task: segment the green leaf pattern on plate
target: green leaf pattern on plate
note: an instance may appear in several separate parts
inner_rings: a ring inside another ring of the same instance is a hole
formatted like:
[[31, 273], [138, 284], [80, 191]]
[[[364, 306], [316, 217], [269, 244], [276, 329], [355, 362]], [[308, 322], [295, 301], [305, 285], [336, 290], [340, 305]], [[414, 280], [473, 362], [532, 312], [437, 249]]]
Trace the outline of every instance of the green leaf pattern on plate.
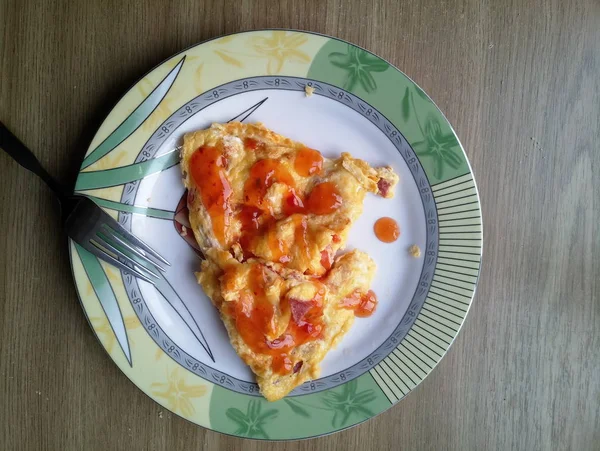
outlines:
[[145, 122], [155, 109], [163, 100], [166, 96], [178, 75], [185, 60], [184, 56], [162, 81], [158, 85], [112, 133], [99, 145], [85, 157], [82, 165], [82, 169], [87, 167], [94, 163], [112, 151], [132, 134], [139, 126]]
[[462, 159], [459, 155], [460, 151], [458, 141], [456, 137], [453, 133], [443, 133], [439, 120], [434, 115], [428, 115], [424, 126], [421, 130], [424, 136], [422, 141], [415, 142], [412, 146], [417, 155], [433, 160], [433, 174], [435, 178], [440, 179], [444, 178], [444, 169], [448, 166], [454, 169], [458, 169], [462, 163]]
[[270, 403], [261, 397], [245, 396], [220, 386], [215, 386], [212, 393], [210, 414], [211, 418], [211, 427], [222, 432], [254, 438], [267, 438], [272, 440], [307, 437], [341, 429], [366, 420], [388, 408], [391, 404], [369, 373], [365, 374], [344, 384], [324, 391], [286, 398]]
[[355, 379], [339, 387], [323, 393], [319, 398], [323, 405], [319, 406], [312, 405], [295, 398], [285, 398], [284, 400], [290, 407], [294, 413], [304, 417], [310, 417], [309, 413], [303, 406], [307, 407], [312, 410], [316, 409], [329, 411], [333, 414], [331, 418], [331, 424], [333, 428], [338, 429], [349, 425], [349, 419], [355, 420], [352, 424], [362, 420], [367, 419], [375, 415], [373, 411], [365, 406], [378, 399], [373, 389], [369, 389], [358, 391], [358, 381]]
[[[433, 167], [433, 175], [436, 179], [440, 180], [444, 178], [444, 171], [447, 166], [457, 171], [464, 162], [460, 155], [462, 153], [457, 138], [452, 132], [448, 133], [443, 132], [439, 119], [431, 113], [427, 114], [425, 122], [423, 127], [416, 107], [412, 90], [407, 86], [401, 104], [402, 119], [407, 124], [413, 115], [423, 139], [411, 143], [414, 151], [419, 155], [431, 160]], [[414, 85], [414, 89], [419, 97], [428, 102], [431, 102], [427, 96], [418, 86]]]
[[249, 402], [245, 413], [238, 409], [233, 407], [226, 410], [226, 416], [238, 426], [234, 433], [236, 435], [240, 435], [252, 438], [261, 438], [268, 439], [269, 437], [263, 428], [269, 420], [275, 418], [279, 412], [275, 409], [270, 409], [262, 412], [262, 405], [265, 401], [258, 399], [254, 399]]
[[347, 73], [343, 88], [348, 91], [353, 91], [358, 83], [368, 93], [375, 91], [378, 88], [376, 82], [371, 72], [383, 72], [389, 68], [389, 64], [381, 59], [357, 47], [348, 45], [347, 53], [335, 52], [329, 53], [329, 60], [331, 64], [346, 71]]
[[403, 97], [401, 109], [402, 109], [402, 117], [404, 121], [404, 122], [408, 122], [410, 117], [410, 111], [411, 107], [410, 102], [411, 98], [410, 97], [410, 91], [408, 87], [406, 87], [404, 97]]
[[376, 399], [376, 395], [372, 389], [357, 392], [357, 381], [353, 380], [341, 386], [340, 390], [331, 390], [326, 392], [322, 400], [324, 404], [330, 408], [333, 413], [332, 424], [334, 428], [344, 427], [352, 415], [356, 415], [362, 418], [355, 418], [360, 421], [374, 416], [374, 412], [364, 406]]
[[308, 73], [308, 78], [333, 84], [354, 93], [393, 123], [400, 131], [418, 155], [421, 164], [431, 185], [469, 173], [469, 168], [458, 140], [449, 138], [453, 133], [452, 129], [430, 98], [410, 79], [379, 58], [357, 47], [332, 39], [317, 54]]
[[294, 413], [301, 416], [306, 418], [310, 418], [310, 413], [300, 405], [297, 401], [292, 398], [284, 398], [284, 402], [289, 406]]

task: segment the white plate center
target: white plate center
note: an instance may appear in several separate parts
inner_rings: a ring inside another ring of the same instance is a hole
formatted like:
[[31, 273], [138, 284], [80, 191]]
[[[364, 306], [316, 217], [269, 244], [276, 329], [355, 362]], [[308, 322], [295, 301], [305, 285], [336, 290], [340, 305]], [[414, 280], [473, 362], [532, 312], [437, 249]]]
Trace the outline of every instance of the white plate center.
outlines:
[[[392, 141], [366, 118], [339, 102], [317, 95], [307, 98], [302, 91], [261, 90], [228, 97], [207, 107], [183, 123], [162, 146], [157, 155], [168, 152], [180, 144], [184, 133], [209, 127], [212, 122], [225, 122], [264, 99], [268, 98], [245, 122], [261, 122], [274, 131], [319, 150], [327, 157], [334, 158], [346, 151], [374, 166], [391, 165], [401, 178], [394, 199], [385, 199], [372, 195], [366, 197], [363, 214], [351, 230], [348, 249], [357, 248], [369, 253], [378, 266], [372, 287], [379, 300], [378, 308], [370, 318], [357, 318], [353, 327], [336, 349], [330, 352], [322, 363], [322, 376], [331, 375], [350, 367], [371, 354], [385, 341], [399, 324], [411, 301], [421, 274], [423, 260], [413, 258], [407, 250], [414, 243], [424, 250], [426, 242], [426, 221], [419, 190], [408, 167]], [[196, 281], [193, 273], [199, 269], [198, 257], [179, 235], [171, 221], [133, 215], [132, 231], [150, 244], [173, 264], [166, 276], [200, 328], [215, 358], [215, 363], [211, 360], [174, 309], [168, 307], [154, 287], [143, 282], [139, 284], [143, 296], [154, 318], [171, 340], [192, 356], [209, 366], [238, 379], [249, 381], [255, 380], [249, 369], [233, 351], [217, 312]], [[179, 165], [159, 174], [145, 178], [140, 185], [134, 205], [174, 211], [183, 193]], [[373, 223], [382, 216], [389, 216], [397, 221], [401, 229], [400, 239], [390, 244], [380, 242], [373, 233]]]

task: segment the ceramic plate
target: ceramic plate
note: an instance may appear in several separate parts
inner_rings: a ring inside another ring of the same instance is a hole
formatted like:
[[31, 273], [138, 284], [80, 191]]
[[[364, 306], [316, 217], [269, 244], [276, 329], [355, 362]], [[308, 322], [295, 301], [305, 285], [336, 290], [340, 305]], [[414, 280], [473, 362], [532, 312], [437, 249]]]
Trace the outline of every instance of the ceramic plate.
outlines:
[[[314, 437], [347, 428], [375, 416], [401, 400], [432, 371], [456, 337], [472, 301], [480, 267], [482, 240], [481, 214], [477, 190], [467, 158], [451, 126], [430, 99], [411, 79], [382, 59], [347, 42], [316, 34], [283, 30], [266, 30], [235, 34], [205, 42], [181, 52], [155, 68], [126, 93], [101, 126], [87, 152], [76, 183], [76, 191], [93, 199], [130, 231], [138, 235], [173, 264], [155, 287], [101, 262], [74, 243], [70, 244], [73, 273], [83, 308], [96, 335], [115, 363], [140, 389], [165, 408], [195, 423], [219, 432], [258, 439], [282, 440]], [[200, 260], [190, 233], [185, 237], [184, 227], [188, 226], [177, 149], [184, 133], [231, 120], [260, 121], [273, 130], [336, 158], [344, 150], [375, 165], [392, 165], [401, 180], [393, 201], [368, 195], [363, 215], [352, 229], [348, 247], [366, 250], [379, 266], [372, 288], [381, 302], [374, 316], [357, 320], [341, 344], [323, 360], [321, 378], [302, 385], [281, 401], [270, 403], [260, 396], [252, 374], [233, 351], [217, 312], [194, 279]], [[384, 215], [397, 219], [403, 233], [393, 245], [379, 242], [372, 231], [375, 220]], [[415, 259], [407, 249], [416, 244], [423, 254]], [[311, 97], [304, 95], [307, 85], [315, 90]]]

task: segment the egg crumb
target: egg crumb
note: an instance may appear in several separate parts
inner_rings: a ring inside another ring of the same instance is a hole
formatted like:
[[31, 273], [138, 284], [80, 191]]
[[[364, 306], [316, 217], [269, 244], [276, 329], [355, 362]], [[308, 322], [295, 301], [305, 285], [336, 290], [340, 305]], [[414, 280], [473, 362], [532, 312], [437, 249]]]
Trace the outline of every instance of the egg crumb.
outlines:
[[306, 97], [309, 97], [313, 95], [315, 88], [311, 86], [307, 85], [305, 87], [305, 93]]
[[187, 229], [186, 227], [182, 225], [182, 229], [180, 235], [184, 237], [187, 236]]
[[415, 258], [417, 258], [421, 256], [421, 250], [418, 245], [412, 244], [409, 249], [409, 253]]

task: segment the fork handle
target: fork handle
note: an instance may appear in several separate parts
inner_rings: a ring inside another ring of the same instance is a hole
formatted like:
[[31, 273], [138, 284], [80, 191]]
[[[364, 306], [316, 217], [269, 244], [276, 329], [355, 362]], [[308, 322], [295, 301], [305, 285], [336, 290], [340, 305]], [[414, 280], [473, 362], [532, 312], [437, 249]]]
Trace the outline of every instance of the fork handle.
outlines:
[[60, 184], [44, 169], [31, 150], [24, 145], [1, 121], [0, 124], [0, 147], [19, 164], [39, 177], [44, 181], [61, 200], [69, 195], [65, 188]]

